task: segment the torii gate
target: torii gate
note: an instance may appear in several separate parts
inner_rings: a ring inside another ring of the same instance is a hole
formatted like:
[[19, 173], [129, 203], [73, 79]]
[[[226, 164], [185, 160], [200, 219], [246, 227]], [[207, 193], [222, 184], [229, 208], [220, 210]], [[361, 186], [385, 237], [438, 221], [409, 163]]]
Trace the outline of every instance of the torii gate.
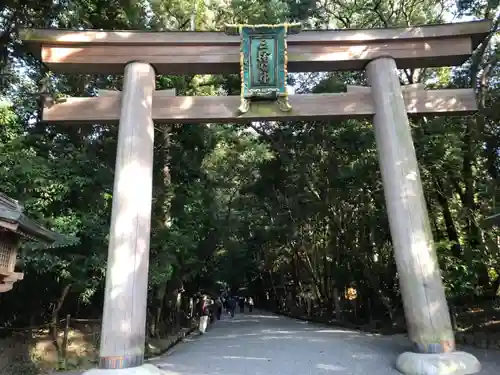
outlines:
[[397, 69], [461, 65], [490, 31], [490, 21], [473, 22], [405, 28], [359, 30], [307, 31], [288, 37], [288, 70], [303, 72], [365, 69], [370, 87], [348, 87], [346, 94], [292, 95], [289, 99], [292, 110], [287, 112], [257, 103], [246, 113], [236, 112], [241, 98], [230, 96], [204, 97], [175, 97], [172, 91], [155, 91], [155, 74], [210, 74], [239, 72], [240, 38], [217, 32], [160, 32], [25, 30], [21, 37], [34, 54], [54, 72], [124, 74], [123, 93], [106, 91], [104, 96], [88, 98], [72, 98], [44, 109], [43, 120], [50, 123], [119, 123], [119, 129], [101, 342], [99, 369], [90, 370], [86, 374], [143, 374], [162, 373], [159, 369], [144, 363], [144, 350], [148, 275], [154, 134], [153, 123], [230, 123], [257, 120], [296, 120], [364, 117], [373, 119], [387, 208], [409, 335], [414, 351], [401, 354], [395, 366], [404, 374], [468, 374], [480, 371], [480, 365], [475, 357], [467, 353], [455, 351], [455, 341], [431, 231], [408, 118], [408, 114], [433, 115], [466, 114], [477, 110], [474, 89], [425, 90], [419, 84], [401, 88]]

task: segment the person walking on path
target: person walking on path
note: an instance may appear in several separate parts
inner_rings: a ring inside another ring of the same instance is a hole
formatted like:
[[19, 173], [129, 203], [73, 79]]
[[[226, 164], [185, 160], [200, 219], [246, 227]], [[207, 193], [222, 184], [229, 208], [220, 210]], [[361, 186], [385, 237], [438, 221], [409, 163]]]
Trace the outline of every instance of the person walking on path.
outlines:
[[244, 313], [245, 299], [244, 297], [239, 297], [238, 302], [239, 307], [240, 309], [240, 313]]
[[220, 320], [221, 318], [223, 306], [223, 304], [220, 297], [217, 297], [215, 301], [216, 309], [216, 316], [217, 320]]
[[235, 298], [232, 296], [231, 295], [228, 299], [227, 303], [228, 307], [228, 312], [232, 318], [233, 316], [234, 318], [234, 314], [237, 302]]
[[216, 305], [213, 299], [210, 297], [211, 298], [207, 298], [207, 301], [209, 313], [209, 323], [212, 324], [213, 324], [215, 320], [216, 310]]
[[250, 314], [253, 310], [254, 304], [254, 301], [252, 297], [250, 296], [247, 301]]
[[207, 297], [208, 296], [204, 295], [201, 300], [200, 309], [199, 331], [200, 334], [204, 334], [206, 331], [208, 325], [209, 315], [209, 311]]

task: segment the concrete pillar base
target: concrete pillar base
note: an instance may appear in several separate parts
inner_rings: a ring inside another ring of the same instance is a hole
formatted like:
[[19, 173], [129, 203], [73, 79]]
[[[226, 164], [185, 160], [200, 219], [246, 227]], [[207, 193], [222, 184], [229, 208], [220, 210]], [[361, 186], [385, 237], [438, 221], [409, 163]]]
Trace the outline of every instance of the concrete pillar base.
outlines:
[[406, 375], [467, 375], [477, 373], [481, 370], [481, 365], [477, 358], [471, 354], [464, 352], [457, 351], [455, 352], [434, 354], [407, 352], [401, 354], [396, 361], [396, 368], [402, 373]]
[[145, 364], [138, 367], [134, 367], [122, 369], [91, 369], [86, 371], [81, 375], [166, 375], [166, 372], [151, 364]]

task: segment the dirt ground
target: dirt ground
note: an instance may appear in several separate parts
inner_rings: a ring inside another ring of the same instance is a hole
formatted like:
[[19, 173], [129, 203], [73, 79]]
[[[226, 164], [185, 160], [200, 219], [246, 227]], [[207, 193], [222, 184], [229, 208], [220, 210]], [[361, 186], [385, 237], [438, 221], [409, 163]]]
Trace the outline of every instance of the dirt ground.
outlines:
[[[97, 324], [86, 324], [69, 330], [66, 360], [60, 359], [57, 350], [50, 337], [48, 329], [43, 329], [31, 331], [17, 331], [9, 338], [0, 339], [0, 374], [5, 375], [20, 375], [43, 374], [61, 370], [69, 370], [79, 368], [90, 368], [96, 363], [97, 357], [97, 346], [101, 327]], [[58, 338], [59, 346], [62, 342], [63, 336], [63, 332], [61, 331]]]
[[[48, 329], [42, 329], [30, 331], [17, 331], [7, 338], [0, 338], [0, 375], [35, 375], [48, 374], [59, 371], [68, 372], [79, 370], [85, 370], [93, 367], [97, 364], [100, 333], [101, 328], [99, 323], [77, 323], [68, 331], [68, 343], [65, 360], [63, 360], [52, 340]], [[149, 339], [146, 348], [146, 357], [161, 354], [189, 330], [183, 328], [182, 331], [160, 339]], [[64, 331], [60, 329], [58, 340], [60, 347], [63, 340]], [[193, 326], [197, 323], [193, 321]]]

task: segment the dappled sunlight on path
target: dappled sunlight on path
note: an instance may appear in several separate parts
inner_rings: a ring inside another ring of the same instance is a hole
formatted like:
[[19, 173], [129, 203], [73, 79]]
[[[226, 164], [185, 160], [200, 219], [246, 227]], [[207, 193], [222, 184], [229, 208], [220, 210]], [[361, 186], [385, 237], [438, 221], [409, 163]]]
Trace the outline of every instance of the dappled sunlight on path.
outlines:
[[[188, 338], [166, 355], [150, 361], [170, 375], [314, 375], [330, 374], [355, 375], [384, 375], [401, 374], [393, 368], [397, 355], [409, 349], [409, 343], [404, 335], [390, 336], [383, 336], [310, 323], [270, 314], [256, 312], [252, 314], [238, 314], [232, 319], [226, 316], [220, 322], [216, 322], [204, 336], [195, 335]], [[466, 348], [481, 360], [483, 367], [481, 374], [492, 375], [497, 373], [496, 369], [500, 368], [500, 351]]]

